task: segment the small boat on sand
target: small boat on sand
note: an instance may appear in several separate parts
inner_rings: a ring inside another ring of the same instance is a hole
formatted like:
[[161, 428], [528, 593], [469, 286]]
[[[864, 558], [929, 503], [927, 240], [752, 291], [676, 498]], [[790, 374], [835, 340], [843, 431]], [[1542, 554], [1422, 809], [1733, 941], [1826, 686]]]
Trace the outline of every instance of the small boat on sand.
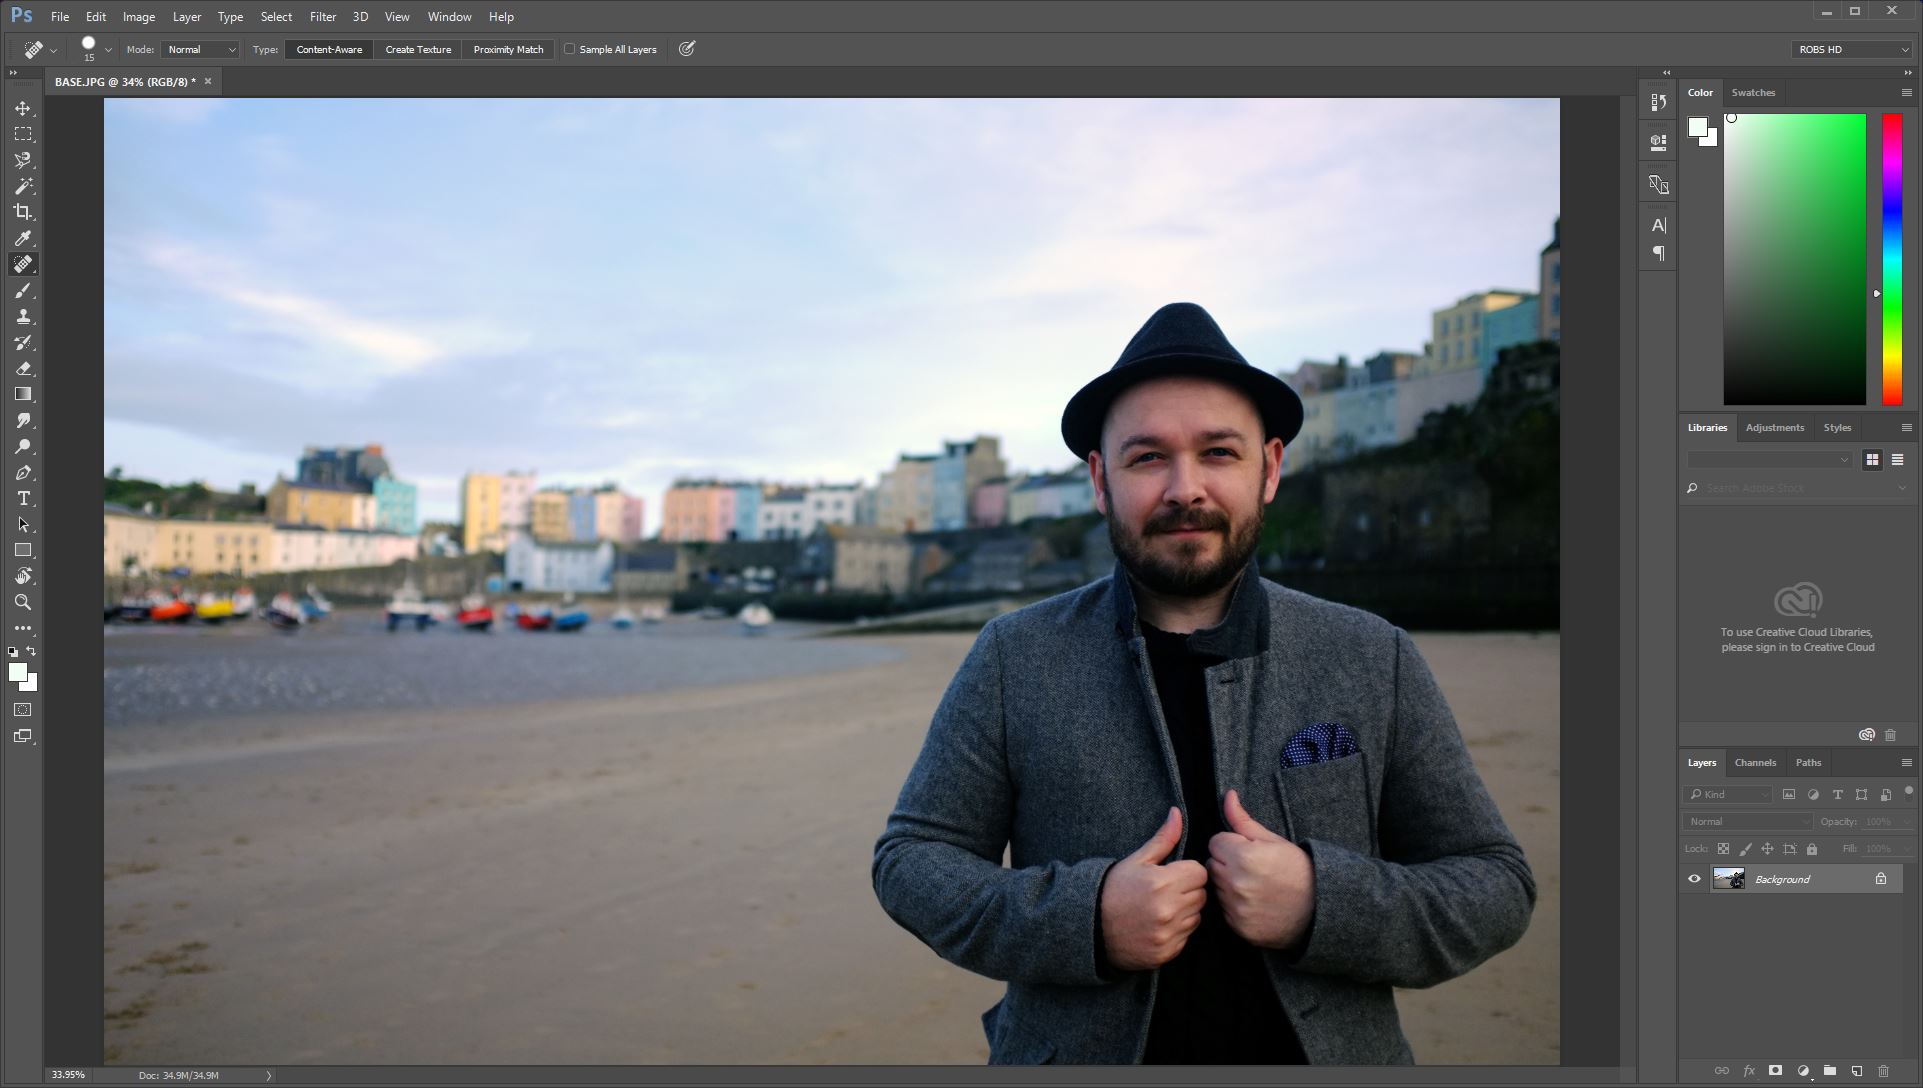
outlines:
[[486, 598], [479, 594], [473, 594], [463, 599], [461, 609], [456, 613], [455, 620], [463, 630], [486, 631], [491, 630], [495, 617], [493, 609], [487, 605]]
[[405, 625], [411, 625], [417, 630], [425, 630], [431, 621], [431, 615], [428, 605], [415, 585], [410, 581], [395, 591], [385, 608], [386, 629], [391, 632]]
[[194, 613], [194, 606], [184, 600], [174, 598], [158, 601], [149, 608], [148, 617], [151, 621], [158, 623], [163, 622], [184, 623], [191, 619]]
[[232, 599], [221, 598], [209, 592], [194, 607], [195, 618], [210, 625], [217, 625], [229, 619], [235, 618], [235, 609]]
[[758, 601], [747, 604], [737, 616], [746, 634], [762, 634], [773, 622], [774, 616], [771, 610], [764, 604]]
[[306, 620], [300, 606], [291, 593], [283, 592], [273, 596], [266, 608], [261, 613], [262, 617], [278, 629], [289, 630], [300, 627]]
[[306, 587], [306, 592], [298, 603], [305, 619], [309, 622], [327, 617], [334, 608], [331, 603], [311, 581]]

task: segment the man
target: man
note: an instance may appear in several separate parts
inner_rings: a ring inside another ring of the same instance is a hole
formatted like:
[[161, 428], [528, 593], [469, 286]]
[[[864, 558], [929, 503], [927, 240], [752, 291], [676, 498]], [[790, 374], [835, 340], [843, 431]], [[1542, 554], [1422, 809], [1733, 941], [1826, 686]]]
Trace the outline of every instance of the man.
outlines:
[[1277, 491], [1284, 446], [1301, 428], [1302, 403], [1282, 381], [1246, 362], [1200, 306], [1174, 303], [1153, 315], [1110, 370], [1076, 393], [1061, 420], [1064, 439], [1087, 463], [1119, 563], [1111, 577], [998, 618], [985, 627], [939, 704], [922, 749], [875, 850], [872, 875], [883, 909], [947, 960], [1009, 984], [1005, 997], [982, 1017], [993, 1062], [1406, 1064], [1414, 1059], [1399, 1024], [1391, 987], [1427, 987], [1461, 974], [1520, 939], [1536, 898], [1531, 872], [1472, 766], [1445, 701], [1407, 634], [1377, 617], [1262, 580], [1252, 563], [1264, 508]]

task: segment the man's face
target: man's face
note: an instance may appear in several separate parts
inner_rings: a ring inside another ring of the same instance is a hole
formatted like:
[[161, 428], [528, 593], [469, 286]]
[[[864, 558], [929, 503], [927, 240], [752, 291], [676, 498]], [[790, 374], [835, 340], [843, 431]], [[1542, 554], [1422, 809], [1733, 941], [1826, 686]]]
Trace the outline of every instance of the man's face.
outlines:
[[1246, 566], [1259, 541], [1263, 511], [1278, 487], [1283, 442], [1264, 438], [1263, 424], [1251, 399], [1231, 386], [1201, 378], [1169, 377], [1142, 382], [1123, 393], [1109, 409], [1100, 450], [1089, 458], [1100, 510], [1106, 515], [1111, 544], [1123, 567], [1148, 589], [1167, 596], [1204, 597], [1227, 587]]

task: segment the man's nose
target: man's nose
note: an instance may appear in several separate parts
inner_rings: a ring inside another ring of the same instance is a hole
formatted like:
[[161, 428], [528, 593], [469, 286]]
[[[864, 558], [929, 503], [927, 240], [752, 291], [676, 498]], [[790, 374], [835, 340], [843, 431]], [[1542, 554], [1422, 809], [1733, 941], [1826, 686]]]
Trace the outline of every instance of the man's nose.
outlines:
[[1173, 459], [1164, 496], [1164, 500], [1179, 506], [1188, 506], [1201, 500], [1204, 495], [1200, 466], [1180, 459]]

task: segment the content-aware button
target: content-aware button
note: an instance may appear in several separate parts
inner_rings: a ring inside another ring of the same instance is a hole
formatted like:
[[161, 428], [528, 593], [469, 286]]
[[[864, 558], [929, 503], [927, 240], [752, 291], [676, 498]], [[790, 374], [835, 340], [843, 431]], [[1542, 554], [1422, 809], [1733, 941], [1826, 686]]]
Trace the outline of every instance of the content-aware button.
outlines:
[[371, 40], [348, 40], [294, 39], [285, 42], [285, 57], [297, 59], [369, 59], [373, 54], [373, 44]]

